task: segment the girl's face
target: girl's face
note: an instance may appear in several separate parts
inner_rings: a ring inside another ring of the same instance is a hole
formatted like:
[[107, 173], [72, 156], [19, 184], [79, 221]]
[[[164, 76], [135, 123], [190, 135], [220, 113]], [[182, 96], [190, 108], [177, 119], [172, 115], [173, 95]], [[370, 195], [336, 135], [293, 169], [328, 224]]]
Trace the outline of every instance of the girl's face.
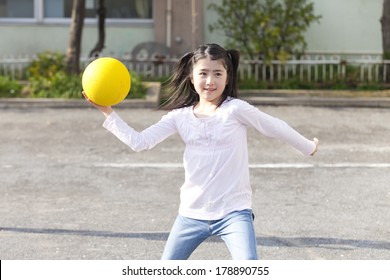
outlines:
[[194, 66], [191, 77], [191, 81], [193, 84], [195, 89], [199, 96], [200, 102], [204, 102], [211, 103], [217, 105], [220, 98], [224, 90], [227, 83], [227, 71], [222, 61], [220, 60], [212, 60], [208, 57], [200, 59]]

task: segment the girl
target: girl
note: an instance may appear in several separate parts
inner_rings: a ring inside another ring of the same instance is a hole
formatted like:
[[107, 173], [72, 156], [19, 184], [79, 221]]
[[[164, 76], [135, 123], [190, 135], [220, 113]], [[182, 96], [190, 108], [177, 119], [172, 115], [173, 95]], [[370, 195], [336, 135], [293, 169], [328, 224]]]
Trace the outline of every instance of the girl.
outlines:
[[181, 187], [179, 212], [164, 249], [162, 259], [188, 259], [192, 253], [204, 240], [213, 235], [221, 236], [227, 246], [233, 259], [257, 259], [256, 244], [251, 207], [251, 188], [249, 180], [247, 141], [247, 127], [253, 127], [264, 135], [282, 140], [291, 145], [305, 155], [315, 155], [319, 141], [315, 138], [311, 141], [305, 138], [283, 121], [266, 114], [244, 101], [237, 99], [237, 70], [239, 63], [239, 52], [234, 50], [227, 50], [216, 44], [206, 44], [185, 55], [177, 62], [169, 84], [173, 95], [162, 108], [170, 110], [160, 121], [141, 132], [136, 131], [125, 123], [111, 107], [99, 106], [90, 102], [106, 116], [103, 126], [136, 152], [149, 149], [175, 133], [179, 133], [185, 144], [183, 160], [185, 172], [185, 180]]

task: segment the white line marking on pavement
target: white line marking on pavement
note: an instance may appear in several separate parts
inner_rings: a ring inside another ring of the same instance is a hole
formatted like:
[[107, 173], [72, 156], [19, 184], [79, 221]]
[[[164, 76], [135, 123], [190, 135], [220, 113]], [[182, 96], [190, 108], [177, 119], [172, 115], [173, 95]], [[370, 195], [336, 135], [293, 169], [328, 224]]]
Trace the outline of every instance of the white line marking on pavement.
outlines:
[[[299, 163], [280, 163], [250, 164], [249, 167], [253, 169], [297, 169], [320, 168], [390, 168], [390, 163], [356, 163], [346, 162], [344, 163], [319, 163], [315, 164]], [[166, 163], [101, 163], [93, 165], [96, 167], [121, 168], [159, 168], [163, 169], [168, 168], [183, 168], [183, 163], [171, 163]]]

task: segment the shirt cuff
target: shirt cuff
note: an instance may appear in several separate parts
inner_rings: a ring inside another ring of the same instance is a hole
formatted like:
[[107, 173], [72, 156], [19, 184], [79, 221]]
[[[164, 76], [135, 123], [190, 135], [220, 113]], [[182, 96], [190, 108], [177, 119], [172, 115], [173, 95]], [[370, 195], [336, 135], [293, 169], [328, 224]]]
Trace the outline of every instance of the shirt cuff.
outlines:
[[118, 116], [115, 111], [112, 111], [106, 118], [103, 124], [103, 127], [107, 129], [108, 127]]

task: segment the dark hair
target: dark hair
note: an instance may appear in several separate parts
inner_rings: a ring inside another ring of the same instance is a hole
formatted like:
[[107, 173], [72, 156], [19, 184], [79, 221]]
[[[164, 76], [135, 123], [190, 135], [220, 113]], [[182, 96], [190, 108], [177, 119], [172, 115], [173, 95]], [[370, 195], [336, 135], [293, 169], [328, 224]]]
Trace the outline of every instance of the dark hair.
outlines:
[[181, 57], [175, 65], [173, 73], [169, 80], [167, 87], [171, 94], [170, 98], [159, 108], [169, 110], [195, 105], [199, 102], [199, 96], [196, 92], [191, 80], [191, 76], [194, 65], [201, 59], [208, 57], [212, 60], [222, 60], [222, 62], [227, 71], [227, 84], [217, 105], [218, 107], [229, 97], [237, 98], [237, 71], [239, 63], [239, 52], [236, 50], [227, 50], [217, 44], [206, 44], [198, 47], [195, 51], [188, 53]]

